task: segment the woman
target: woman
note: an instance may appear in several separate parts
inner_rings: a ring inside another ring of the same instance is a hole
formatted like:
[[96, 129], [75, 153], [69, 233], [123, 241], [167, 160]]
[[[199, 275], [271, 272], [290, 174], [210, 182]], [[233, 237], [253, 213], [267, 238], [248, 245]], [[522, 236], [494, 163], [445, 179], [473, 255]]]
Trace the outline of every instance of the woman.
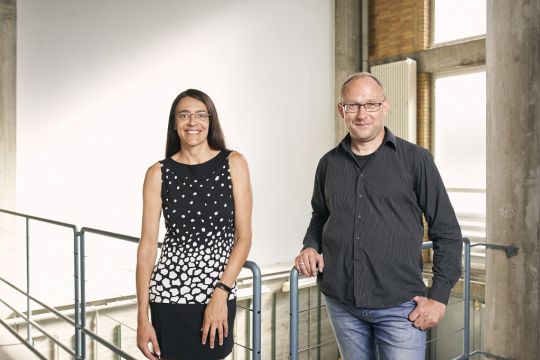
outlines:
[[[148, 359], [223, 359], [231, 352], [233, 345], [233, 326], [236, 308], [236, 279], [247, 258], [251, 245], [251, 226], [252, 196], [248, 166], [244, 157], [238, 152], [227, 150], [214, 104], [206, 94], [198, 90], [190, 89], [179, 94], [172, 104], [169, 119], [165, 159], [151, 166], [146, 173], [143, 191], [143, 215], [141, 240], [138, 248], [136, 278], [138, 310], [137, 345]], [[159, 221], [162, 209], [167, 229], [159, 261], [155, 267]], [[149, 306], [151, 311], [151, 323], [148, 314]]]

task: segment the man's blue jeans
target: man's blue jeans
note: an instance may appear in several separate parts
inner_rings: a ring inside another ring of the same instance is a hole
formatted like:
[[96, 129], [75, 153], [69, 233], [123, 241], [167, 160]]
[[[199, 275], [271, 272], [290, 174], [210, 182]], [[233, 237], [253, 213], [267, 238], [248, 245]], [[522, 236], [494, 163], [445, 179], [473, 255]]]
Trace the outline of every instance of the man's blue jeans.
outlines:
[[408, 301], [396, 307], [380, 309], [358, 308], [353, 305], [342, 303], [325, 295], [328, 312], [341, 355], [343, 360], [416, 360], [425, 358], [426, 338], [426, 332], [415, 328], [408, 317], [417, 305], [414, 301]]

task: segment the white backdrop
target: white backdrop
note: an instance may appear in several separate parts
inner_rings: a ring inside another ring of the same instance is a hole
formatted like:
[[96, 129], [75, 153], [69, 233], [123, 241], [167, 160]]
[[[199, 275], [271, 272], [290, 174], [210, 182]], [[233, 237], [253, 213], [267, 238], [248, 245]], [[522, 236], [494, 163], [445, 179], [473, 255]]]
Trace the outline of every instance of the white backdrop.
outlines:
[[[254, 194], [254, 242], [250, 258], [262, 265], [290, 261], [299, 249], [310, 215], [310, 199], [317, 160], [333, 145], [334, 91], [334, 1], [288, 0], [258, 1], [220, 0], [188, 1], [164, 0], [156, 2], [144, 1], [18, 0], [17, 102], [17, 209], [22, 212], [139, 237], [142, 202], [141, 189], [146, 168], [164, 156], [165, 137], [169, 107], [175, 96], [185, 88], [198, 88], [208, 93], [215, 101], [229, 147], [244, 153], [250, 165]], [[43, 251], [47, 251], [47, 239], [43, 239]]]

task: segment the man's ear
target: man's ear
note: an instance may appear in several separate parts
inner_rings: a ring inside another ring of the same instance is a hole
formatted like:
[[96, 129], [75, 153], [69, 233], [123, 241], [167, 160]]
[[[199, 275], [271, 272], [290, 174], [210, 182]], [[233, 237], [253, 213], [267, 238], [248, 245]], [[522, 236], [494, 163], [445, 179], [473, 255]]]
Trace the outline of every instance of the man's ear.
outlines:
[[338, 102], [337, 107], [338, 112], [343, 119], [344, 117], [344, 112], [343, 107], [340, 102], [339, 104]]
[[385, 99], [382, 105], [383, 107], [383, 114], [385, 115], [389, 112], [390, 108], [390, 103], [388, 99]]

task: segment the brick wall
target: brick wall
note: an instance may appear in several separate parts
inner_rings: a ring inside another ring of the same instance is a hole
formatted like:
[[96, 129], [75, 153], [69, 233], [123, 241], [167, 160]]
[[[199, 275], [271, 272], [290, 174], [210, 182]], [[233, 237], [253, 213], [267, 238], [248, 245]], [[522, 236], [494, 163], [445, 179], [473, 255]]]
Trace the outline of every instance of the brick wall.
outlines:
[[430, 73], [418, 73], [417, 76], [417, 144], [427, 149], [431, 149], [431, 78], [432, 78]]
[[430, 32], [429, 19], [430, 15], [429, 6], [430, 0], [370, 0], [369, 5], [369, 61], [376, 60], [381, 58], [390, 57], [427, 49], [429, 45], [429, 36]]

